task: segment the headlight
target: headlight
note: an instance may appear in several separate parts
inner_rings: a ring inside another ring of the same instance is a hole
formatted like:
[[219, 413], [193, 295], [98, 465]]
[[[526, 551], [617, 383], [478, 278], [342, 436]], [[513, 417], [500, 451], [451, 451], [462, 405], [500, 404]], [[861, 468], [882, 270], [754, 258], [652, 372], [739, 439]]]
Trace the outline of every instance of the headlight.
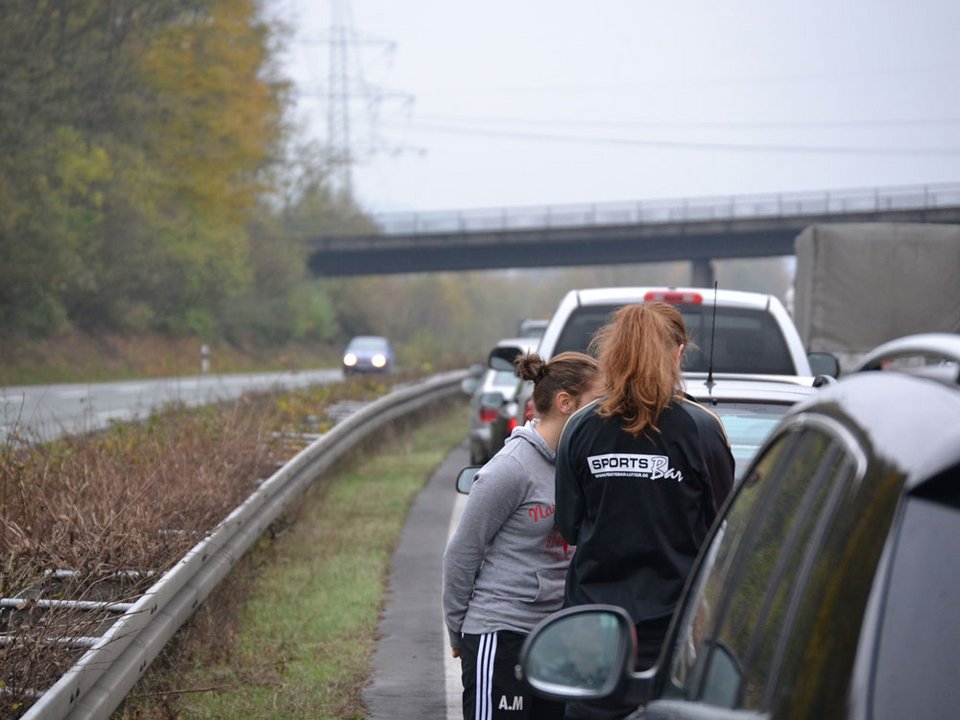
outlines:
[[378, 353], [373, 356], [371, 360], [372, 365], [377, 368], [383, 368], [387, 363], [387, 359], [385, 355]]
[[358, 357], [352, 352], [347, 352], [343, 357], [343, 364], [346, 366], [351, 367], [357, 364]]

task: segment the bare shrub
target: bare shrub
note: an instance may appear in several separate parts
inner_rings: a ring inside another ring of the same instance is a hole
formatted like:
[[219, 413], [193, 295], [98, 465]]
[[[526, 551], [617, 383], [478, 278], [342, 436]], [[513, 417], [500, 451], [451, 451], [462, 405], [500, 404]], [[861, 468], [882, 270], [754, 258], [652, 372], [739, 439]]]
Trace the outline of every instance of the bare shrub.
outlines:
[[229, 406], [190, 409], [172, 405], [139, 423], [117, 425], [99, 434], [66, 438], [47, 444], [14, 441], [0, 446], [0, 598], [16, 599], [0, 609], [0, 717], [21, 715], [32, 701], [32, 692], [47, 689], [80, 655], [84, 648], [73, 646], [71, 638], [101, 636], [119, 614], [105, 611], [80, 612], [72, 606], [45, 606], [45, 600], [133, 602], [207, 534], [306, 442], [298, 433], [321, 433], [330, 427], [323, 409], [344, 400], [371, 399], [389, 390], [381, 380], [371, 378], [275, 396], [246, 397]]
[[269, 415], [263, 406], [254, 409], [248, 399], [231, 407], [190, 410], [171, 406], [140, 424], [118, 425], [97, 436], [67, 438], [47, 445], [7, 446], [0, 449], [0, 598], [17, 598], [17, 604], [0, 609], [0, 678], [5, 706], [24, 705], [26, 690], [43, 690], [80, 652], [69, 648], [69, 637], [101, 635], [118, 614], [91, 616], [67, 607], [43, 607], [43, 600], [132, 602], [256, 488], [255, 480], [270, 475], [278, 464], [270, 444]]

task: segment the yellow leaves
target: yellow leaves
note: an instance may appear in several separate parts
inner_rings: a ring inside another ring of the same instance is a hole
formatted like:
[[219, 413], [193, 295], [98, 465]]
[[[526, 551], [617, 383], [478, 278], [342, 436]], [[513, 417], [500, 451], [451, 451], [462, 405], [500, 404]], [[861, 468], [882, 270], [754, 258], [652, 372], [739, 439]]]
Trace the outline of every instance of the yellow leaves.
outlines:
[[107, 182], [112, 176], [111, 162], [107, 151], [103, 148], [87, 143], [77, 130], [69, 127], [60, 127], [55, 132], [53, 148], [56, 155], [55, 176], [62, 192], [70, 196], [87, 199], [92, 206], [99, 207], [102, 203], [102, 193], [97, 187], [97, 183]]
[[249, 0], [211, 0], [204, 14], [172, 24], [157, 35], [143, 60], [146, 76], [159, 95], [161, 110], [150, 123], [155, 152], [167, 168], [177, 194], [204, 213], [220, 214], [227, 222], [237, 222], [252, 207], [259, 189], [253, 176], [264, 162], [271, 144], [276, 139], [280, 114], [278, 89], [261, 78], [268, 56], [265, 31], [256, 18], [255, 4]]

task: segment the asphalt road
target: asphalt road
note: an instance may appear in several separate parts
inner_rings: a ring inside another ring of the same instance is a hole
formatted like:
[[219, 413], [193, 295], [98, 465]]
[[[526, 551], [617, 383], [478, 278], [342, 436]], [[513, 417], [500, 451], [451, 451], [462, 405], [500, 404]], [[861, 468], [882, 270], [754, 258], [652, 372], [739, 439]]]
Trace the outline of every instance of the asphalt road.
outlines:
[[416, 499], [392, 559], [386, 604], [379, 628], [379, 636], [373, 661], [374, 679], [363, 694], [368, 720], [436, 720], [462, 718], [461, 703], [460, 661], [451, 658], [444, 626], [441, 602], [442, 556], [449, 534], [457, 521], [466, 498], [455, 491], [455, 479], [461, 468], [470, 463], [466, 440], [446, 458]]
[[0, 388], [0, 443], [16, 431], [29, 440], [49, 441], [61, 435], [102, 429], [112, 421], [126, 421], [145, 417], [153, 410], [175, 401], [191, 406], [234, 399], [247, 392], [262, 392], [274, 389], [288, 389], [342, 381], [341, 369], [303, 371], [247, 374], [215, 374], [117, 382], [43, 385]]

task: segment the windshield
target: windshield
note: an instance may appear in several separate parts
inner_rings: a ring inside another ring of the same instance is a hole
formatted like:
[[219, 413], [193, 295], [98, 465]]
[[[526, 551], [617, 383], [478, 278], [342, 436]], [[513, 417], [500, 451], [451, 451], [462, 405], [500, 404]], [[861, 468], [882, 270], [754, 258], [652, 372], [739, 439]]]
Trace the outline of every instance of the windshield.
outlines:
[[385, 339], [377, 337], [363, 337], [352, 340], [348, 349], [355, 351], [384, 351], [389, 346]]
[[716, 405], [704, 404], [720, 417], [727, 435], [736, 464], [735, 480], [740, 481], [757, 452], [790, 407], [788, 404], [757, 403], [720, 403]]
[[[796, 374], [786, 343], [775, 319], [764, 310], [722, 307], [716, 309], [716, 351], [712, 361], [714, 372], [738, 373]], [[562, 332], [553, 351], [553, 356], [565, 351], [586, 351], [593, 336], [621, 305], [608, 304], [581, 307], [574, 310]], [[706, 372], [708, 368], [713, 311], [713, 305], [676, 305], [683, 317], [690, 338], [696, 347], [688, 347], [684, 354], [683, 369], [689, 372]]]

